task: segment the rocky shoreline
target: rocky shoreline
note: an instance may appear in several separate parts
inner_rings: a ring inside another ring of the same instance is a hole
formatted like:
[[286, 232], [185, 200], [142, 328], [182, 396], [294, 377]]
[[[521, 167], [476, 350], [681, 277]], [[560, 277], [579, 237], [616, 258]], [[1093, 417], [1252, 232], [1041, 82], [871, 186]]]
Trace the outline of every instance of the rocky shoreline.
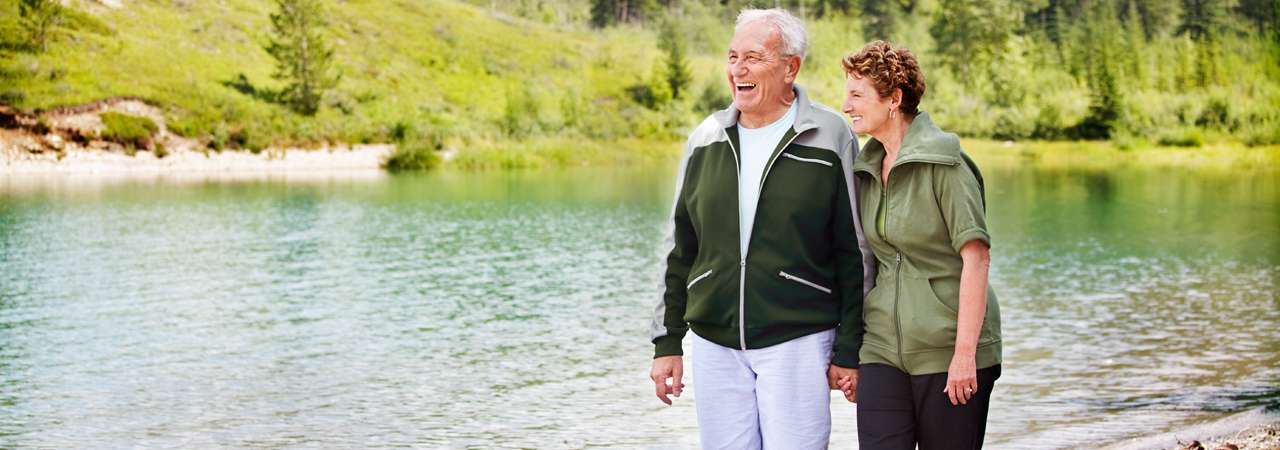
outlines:
[[1106, 450], [1280, 450], [1280, 416], [1260, 408], [1207, 422], [1185, 426], [1175, 431], [1140, 437], [1109, 445], [1098, 446]]
[[[328, 146], [314, 149], [290, 148], [268, 148], [258, 152], [235, 150], [212, 151], [205, 143], [169, 132], [160, 109], [135, 98], [123, 97], [28, 114], [0, 105], [0, 174], [138, 174], [188, 172], [272, 172], [379, 170], [396, 147], [386, 144]], [[98, 138], [105, 127], [101, 117], [106, 112], [115, 112], [150, 119], [158, 129], [145, 145], [128, 146]]]
[[1271, 424], [1251, 426], [1229, 436], [1223, 436], [1202, 442], [1193, 440], [1181, 444], [1174, 449], [1181, 450], [1275, 450], [1280, 449], [1280, 422]]

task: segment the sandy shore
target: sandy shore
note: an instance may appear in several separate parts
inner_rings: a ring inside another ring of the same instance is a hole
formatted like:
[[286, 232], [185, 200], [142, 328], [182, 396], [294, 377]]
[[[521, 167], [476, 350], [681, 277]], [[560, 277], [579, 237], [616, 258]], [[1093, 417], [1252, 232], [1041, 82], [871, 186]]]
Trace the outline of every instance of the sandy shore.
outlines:
[[67, 150], [60, 155], [52, 152], [31, 153], [15, 149], [0, 148], [0, 174], [136, 174], [190, 172], [277, 172], [369, 170], [379, 170], [383, 161], [395, 148], [390, 145], [359, 145], [348, 148], [344, 147], [311, 150], [303, 149], [270, 149], [257, 154], [242, 151], [202, 152], [178, 150], [162, 158], [149, 151], [139, 151], [132, 156], [120, 152], [84, 149]]

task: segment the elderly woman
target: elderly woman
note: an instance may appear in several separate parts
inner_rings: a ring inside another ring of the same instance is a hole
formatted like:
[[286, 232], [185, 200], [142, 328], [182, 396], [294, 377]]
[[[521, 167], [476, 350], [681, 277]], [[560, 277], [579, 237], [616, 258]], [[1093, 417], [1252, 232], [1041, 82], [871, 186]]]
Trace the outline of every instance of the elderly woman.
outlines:
[[865, 337], [859, 352], [861, 363], [858, 378], [846, 377], [838, 384], [850, 401], [856, 400], [860, 448], [871, 450], [898, 449], [977, 449], [982, 445], [992, 387], [1000, 374], [1001, 352], [999, 308], [988, 283], [990, 237], [986, 225], [981, 174], [961, 150], [957, 136], [943, 131], [918, 107], [925, 90], [925, 78], [913, 52], [878, 40], [843, 59], [847, 96], [842, 109], [851, 119], [854, 132], [872, 136], [853, 164], [860, 217], [869, 230], [865, 233], [877, 261], [878, 277], [864, 304]]

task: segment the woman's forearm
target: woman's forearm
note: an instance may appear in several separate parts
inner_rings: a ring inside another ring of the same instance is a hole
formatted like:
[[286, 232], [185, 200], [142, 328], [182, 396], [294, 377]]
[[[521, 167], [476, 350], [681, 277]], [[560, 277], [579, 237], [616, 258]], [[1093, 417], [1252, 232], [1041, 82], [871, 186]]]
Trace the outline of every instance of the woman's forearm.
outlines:
[[963, 262], [960, 280], [958, 321], [955, 348], [955, 355], [973, 358], [976, 354], [976, 349], [986, 311], [986, 294], [988, 286], [988, 276], [990, 259], [989, 250], [985, 243], [979, 240], [972, 240], [965, 244], [960, 251]]

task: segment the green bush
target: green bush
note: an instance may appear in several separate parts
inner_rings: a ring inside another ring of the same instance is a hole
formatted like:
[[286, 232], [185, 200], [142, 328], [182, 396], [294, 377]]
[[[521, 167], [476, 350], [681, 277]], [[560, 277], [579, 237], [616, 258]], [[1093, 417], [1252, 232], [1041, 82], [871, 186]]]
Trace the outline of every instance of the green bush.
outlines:
[[716, 80], [712, 80], [705, 83], [695, 101], [694, 106], [694, 111], [703, 117], [716, 111], [724, 109], [732, 102], [732, 97], [727, 93], [728, 89], [723, 81]]
[[541, 131], [541, 107], [534, 89], [526, 84], [508, 89], [505, 106], [503, 113], [498, 123], [499, 127], [508, 137], [521, 138], [536, 134]]
[[228, 137], [228, 142], [234, 148], [248, 150], [253, 153], [258, 153], [265, 149], [268, 145], [267, 137], [264, 134], [249, 127], [244, 127], [230, 131]]
[[46, 134], [53, 130], [48, 121], [45, 117], [39, 117], [35, 125], [32, 129], [32, 132], [39, 134]]
[[1172, 131], [1166, 134], [1161, 135], [1157, 141], [1159, 145], [1167, 146], [1188, 147], [1198, 147], [1203, 146], [1205, 139], [1202, 131], [1198, 128], [1192, 128], [1188, 127]]
[[107, 112], [99, 115], [105, 127], [100, 135], [101, 139], [123, 145], [127, 149], [150, 148], [152, 144], [152, 137], [158, 130], [158, 126], [149, 118], [114, 112]]
[[1241, 138], [1244, 143], [1249, 146], [1280, 145], [1280, 123], [1272, 122], [1267, 122], [1247, 127], [1241, 130]]
[[425, 171], [433, 169], [441, 163], [442, 158], [431, 144], [422, 142], [417, 142], [410, 144], [399, 145], [383, 164], [384, 168], [392, 172]]
[[0, 93], [0, 104], [16, 104], [25, 100], [26, 96], [23, 92], [19, 91], [7, 90]]
[[220, 152], [226, 148], [229, 140], [229, 134], [224, 126], [218, 123], [210, 133], [208, 147], [216, 152]]

